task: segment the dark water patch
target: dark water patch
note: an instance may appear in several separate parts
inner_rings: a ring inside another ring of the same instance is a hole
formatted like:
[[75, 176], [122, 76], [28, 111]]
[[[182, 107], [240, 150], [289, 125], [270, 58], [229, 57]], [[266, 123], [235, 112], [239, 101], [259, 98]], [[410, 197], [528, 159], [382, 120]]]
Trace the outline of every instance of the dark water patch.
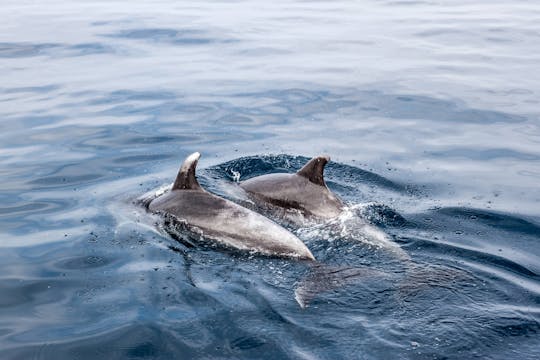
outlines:
[[484, 109], [471, 108], [459, 101], [412, 94], [396, 94], [371, 90], [345, 90], [333, 92], [322, 90], [294, 89], [282, 89], [263, 92], [243, 93], [235, 94], [235, 97], [242, 98], [270, 99], [275, 101], [270, 106], [277, 106], [289, 116], [318, 118], [321, 114], [341, 112], [346, 115], [351, 114], [363, 114], [362, 116], [368, 116], [384, 117], [399, 120], [419, 119], [449, 124], [456, 123], [469, 123], [482, 124], [527, 122], [527, 117], [520, 115]]
[[365, 184], [368, 185], [378, 187], [397, 192], [410, 195], [415, 195], [419, 192], [419, 188], [411, 184], [400, 183], [386, 178], [373, 172], [347, 165], [330, 162], [327, 166], [328, 178], [332, 179], [331, 173], [339, 174], [339, 178], [344, 179], [346, 183], [350, 179], [355, 179], [355, 183], [359, 185]]
[[245, 337], [240, 337], [236, 339], [233, 340], [230, 344], [231, 349], [236, 350], [248, 350], [258, 348], [263, 346], [267, 344], [263, 339], [251, 336], [247, 336]]
[[126, 156], [113, 159], [115, 163], [130, 164], [144, 163], [153, 161], [157, 161], [166, 159], [171, 158], [176, 156], [172, 154], [155, 154], [151, 155], [138, 155]]
[[520, 233], [533, 236], [537, 236], [540, 235], [540, 225], [532, 221], [509, 214], [496, 212], [484, 209], [457, 207], [443, 207], [445, 208], [436, 209], [435, 212], [436, 213], [451, 217], [457, 221], [461, 221], [463, 223], [468, 223], [474, 226], [482, 225], [492, 228], [515, 233]]
[[48, 176], [42, 177], [29, 181], [28, 184], [35, 185], [41, 188], [45, 188], [62, 187], [74, 185], [84, 186], [95, 182], [104, 176], [99, 174], [87, 173], [89, 174], [71, 175], [62, 175]]
[[499, 43], [509, 43], [518, 41], [520, 40], [515, 39], [498, 37], [488, 36], [490, 37], [485, 37], [482, 39], [488, 42]]
[[428, 5], [433, 3], [430, 1], [407, 0], [402, 0], [398, 1], [392, 0], [390, 1], [386, 1], [384, 2], [385, 6], [408, 6], [423, 5], [427, 4]]
[[0, 43], [0, 58], [20, 58], [40, 56], [61, 57], [84, 56], [100, 54], [114, 54], [118, 52], [115, 48], [105, 44], [95, 42], [93, 43], [82, 43], [70, 45], [71, 44], [49, 43], [34, 44], [30, 43]]
[[134, 23], [134, 19], [132, 18], [118, 18], [120, 19], [110, 20], [102, 20], [89, 22], [91, 26], [97, 26], [95, 27], [110, 25], [125, 24], [129, 24]]
[[96, 161], [97, 166], [102, 167], [114, 164], [115, 157], [122, 158], [114, 150], [124, 149], [130, 151], [146, 151], [152, 151], [158, 156], [168, 156], [172, 153], [177, 155], [180, 161], [184, 146], [191, 146], [197, 143], [197, 149], [201, 150], [206, 144], [212, 144], [232, 140], [243, 141], [253, 139], [264, 139], [269, 134], [235, 130], [227, 131], [217, 131], [210, 128], [193, 128], [191, 124], [184, 126], [161, 127], [157, 128], [152, 125], [152, 121], [148, 120], [146, 124], [132, 125], [129, 129], [125, 129], [121, 126], [115, 126], [111, 125], [104, 129], [100, 128], [94, 129], [93, 133], [85, 137], [77, 138], [77, 142], [72, 145], [75, 150], [87, 152], [96, 152], [102, 154], [111, 154], [111, 159], [104, 161]]
[[[87, 112], [78, 115], [82, 118], [107, 117], [122, 118], [135, 117], [135, 121], [144, 122], [158, 122], [162, 119], [172, 119], [172, 123], [192, 124], [196, 120], [200, 127], [229, 126], [234, 129], [246, 129], [258, 126], [285, 125], [296, 121], [325, 122], [324, 116], [338, 111], [346, 118], [361, 113], [363, 117], [368, 119], [372, 116], [396, 119], [418, 119], [450, 124], [460, 120], [469, 123], [522, 122], [528, 118], [502, 113], [495, 113], [478, 109], [471, 109], [456, 101], [444, 100], [422, 96], [399, 94], [387, 94], [374, 91], [365, 91], [334, 93], [323, 91], [292, 89], [284, 91], [282, 96], [279, 91], [273, 91], [257, 93], [235, 94], [235, 98], [270, 99], [270, 103], [266, 103], [262, 106], [239, 106], [228, 101], [195, 102], [182, 99], [176, 91], [163, 89], [144, 91], [118, 90], [75, 103], [63, 103], [62, 107], [74, 107], [87, 106]], [[529, 160], [533, 153], [517, 153], [501, 148], [484, 150], [455, 150], [477, 160], [483, 160], [500, 157], [518, 157], [524, 160]], [[112, 105], [105, 109], [91, 110], [94, 105]], [[433, 152], [427, 154], [446, 155], [439, 151]], [[439, 114], [436, 118], [432, 118], [434, 113]], [[365, 123], [369, 120], [358, 120]], [[408, 115], [409, 110], [414, 116]]]
[[9, 93], [7, 94], [16, 93], [46, 93], [50, 92], [55, 91], [61, 88], [61, 86], [56, 84], [49, 84], [51, 85], [35, 86], [20, 87], [10, 88], [5, 88], [1, 90], [4, 93]]
[[98, 268], [105, 267], [113, 263], [114, 259], [94, 254], [95, 255], [84, 256], [80, 256], [72, 258], [67, 259], [63, 259], [57, 262], [55, 266], [59, 269], [72, 270], [80, 270], [93, 269]]
[[450, 124], [455, 123], [473, 123], [480, 124], [525, 122], [527, 117], [519, 115], [490, 110], [470, 108], [457, 101], [440, 99], [432, 97], [409, 94], [399, 94], [383, 93], [376, 91], [358, 91], [358, 92], [345, 95], [340, 95], [346, 100], [355, 99], [359, 105], [359, 110], [365, 113], [399, 120], [402, 119], [420, 119], [442, 123]]
[[186, 114], [202, 114], [218, 110], [220, 105], [213, 103], [203, 103], [195, 104], [187, 103], [185, 104], [181, 104], [177, 105], [172, 109], [176, 112]]
[[109, 136], [105, 136], [100, 140], [96, 139], [91, 141], [93, 145], [100, 144], [104, 146], [120, 147], [143, 146], [157, 146], [159, 145], [179, 147], [204, 141], [204, 136], [200, 134], [183, 135], [170, 133], [165, 135], [144, 135], [141, 131], [142, 129], [138, 131], [127, 132], [122, 136], [113, 137]]
[[116, 105], [104, 110], [96, 112], [95, 116], [101, 117], [101, 116], [124, 117], [131, 117], [134, 115], [150, 115], [155, 116], [164, 114], [166, 112], [170, 112], [169, 108], [171, 107], [171, 104], [161, 104], [153, 106], [137, 106], [130, 104], [124, 104], [120, 105]]
[[336, 112], [343, 111], [346, 109], [354, 108], [358, 103], [356, 100], [325, 100], [327, 101], [317, 102], [318, 101], [308, 104], [296, 104], [287, 107], [283, 102], [280, 107], [288, 108], [288, 116], [303, 117], [308, 118], [311, 116], [317, 116], [310, 120], [319, 120], [317, 114], [331, 114]]
[[67, 116], [63, 115], [25, 115], [27, 116], [17, 117], [12, 118], [9, 120], [18, 123], [28, 129], [39, 126], [52, 124], [58, 122], [67, 118]]
[[211, 37], [204, 31], [192, 29], [183, 29], [181, 30], [169, 28], [141, 28], [139, 29], [129, 29], [123, 30], [113, 33], [102, 35], [107, 37], [120, 38], [134, 40], [143, 40], [158, 43], [178, 45], [204, 45], [216, 42], [221, 42], [225, 40]]
[[224, 104], [217, 105], [212, 113], [201, 115], [209, 122], [216, 126], [240, 128], [255, 128], [259, 126], [284, 125], [290, 122], [287, 116], [271, 114], [261, 109], [237, 108]]
[[149, 90], [144, 91], [124, 90], [116, 90], [100, 98], [88, 101], [88, 105], [97, 105], [119, 103], [131, 101], [153, 101], [160, 100], [164, 101], [178, 99], [178, 95], [173, 92], [164, 90], [157, 90], [153, 91]]
[[[270, 334], [264, 336], [264, 330], [259, 330], [262, 334], [256, 337], [247, 333], [244, 338], [237, 336], [246, 332], [233, 327], [229, 330], [214, 325], [226, 320], [230, 317], [219, 312], [214, 321], [205, 321], [205, 325], [214, 328], [214, 332], [202, 334], [195, 329], [198, 339], [193, 339], [193, 335], [186, 332], [192, 326], [197, 323], [193, 321], [180, 321], [167, 327], [160, 324], [140, 322], [126, 326], [119, 326], [91, 337], [85, 337], [67, 342], [52, 342], [45, 345], [35, 345], [10, 349], [5, 352], [7, 359], [24, 358], [32, 357], [38, 354], [44, 358], [56, 357], [61, 358], [92, 359], [98, 358], [117, 359], [166, 359], [177, 358], [179, 354], [187, 358], [196, 358], [200, 357], [211, 358], [258, 358], [263, 350], [265, 355], [274, 358], [294, 358], [287, 346], [291, 340], [280, 339], [280, 341]], [[253, 316], [240, 316], [244, 321], [252, 320]], [[253, 344], [262, 344], [257, 347]], [[195, 328], [200, 329], [201, 325]]]
[[149, 39], [164, 38], [174, 38], [179, 35], [186, 34], [199, 34], [203, 32], [199, 30], [191, 30], [187, 29], [182, 31], [174, 29], [166, 28], [149, 28], [147, 29], [134, 29], [122, 30], [115, 34], [110, 34], [106, 36], [115, 37], [123, 37], [135, 39], [144, 39], [151, 38]]
[[[23, 202], [19, 200], [14, 202], [11, 201], [0, 208], [0, 217], [7, 223], [3, 229], [6, 234], [8, 233], [12, 236], [23, 235], [32, 232], [41, 227], [39, 225], [42, 219], [48, 216], [53, 216], [75, 208], [78, 203], [72, 199], [71, 200], [63, 199], [51, 199], [43, 197], [33, 202]], [[54, 223], [54, 228], [60, 228], [64, 227], [69, 228], [73, 226], [73, 221], [65, 220], [59, 220]]]
[[60, 358], [85, 359], [105, 358], [112, 359], [143, 359], [147, 358], [158, 359], [174, 358], [176, 354], [196, 355], [195, 353], [177, 344], [169, 332], [154, 326], [142, 324], [127, 326], [118, 326], [91, 337], [86, 336], [76, 340], [72, 339], [67, 342], [49, 342], [45, 345], [41, 344], [27, 345], [23, 347], [10, 349], [5, 353], [10, 359], [34, 357], [38, 355], [44, 358], [56, 357]]
[[49, 43], [34, 44], [32, 43], [0, 43], [0, 58], [20, 58], [37, 56], [44, 55], [48, 54], [49, 50], [61, 47], [61, 44]]
[[418, 237], [411, 237], [406, 238], [408, 245], [404, 246], [414, 251], [418, 251], [424, 253], [431, 252], [440, 256], [449, 256], [453, 258], [462, 260], [466, 259], [474, 263], [488, 264], [497, 268], [505, 269], [506, 270], [536, 281], [540, 281], [540, 275], [524, 266], [510, 259], [500, 256], [483, 252], [477, 250], [467, 249], [447, 243], [443, 243], [435, 240], [425, 240]]
[[496, 320], [488, 322], [488, 326], [490, 327], [501, 336], [506, 337], [515, 337], [534, 338], [540, 334], [540, 320], [519, 318], [519, 317], [502, 318], [498, 317]]
[[452, 28], [440, 28], [438, 29], [432, 29], [420, 32], [418, 32], [414, 34], [415, 36], [424, 37], [429, 37], [443, 35], [458, 35], [458, 36], [463, 34], [467, 32], [464, 30]]
[[183, 143], [187, 141], [192, 141], [196, 138], [192, 136], [172, 135], [149, 135], [147, 136], [143, 135], [138, 136], [134, 136], [124, 141], [124, 143], [131, 144], [151, 144], [170, 143], [174, 142], [175, 143]]
[[511, 159], [515, 159], [527, 161], [536, 161], [540, 160], [540, 155], [532, 153], [522, 152], [510, 149], [493, 148], [485, 150], [473, 148], [461, 148], [448, 149], [441, 151], [431, 151], [427, 152], [427, 155], [444, 158], [455, 157], [476, 160], [491, 160], [504, 158]]
[[282, 55], [286, 55], [294, 52], [290, 50], [278, 49], [265, 46], [259, 46], [253, 47], [249, 46], [251, 47], [238, 50], [236, 54], [243, 56], [251, 56], [256, 57], [263, 56]]
[[67, 56], [84, 56], [100, 54], [114, 54], [118, 51], [113, 47], [105, 44], [94, 42], [96, 43], [83, 43], [72, 45], [65, 46], [64, 50], [62, 55]]
[[[330, 266], [325, 263], [320, 263], [313, 266], [308, 274], [297, 283], [294, 291], [296, 301], [304, 308], [308, 306], [314, 306], [319, 301], [327, 301], [331, 299], [335, 300], [344, 294], [347, 296], [353, 296], [357, 301], [362, 296], [365, 307], [374, 312], [379, 311], [374, 307], [366, 306], [369, 302], [373, 301], [378, 303], [382, 302], [378, 294], [388, 293], [390, 296], [391, 282], [396, 280], [391, 273], [377, 270], [370, 266], [361, 266], [357, 263], [354, 267], [346, 266]], [[382, 287], [374, 286], [375, 282]]]
[[243, 111], [247, 114], [257, 116], [272, 116], [276, 117], [281, 116], [284, 120], [289, 113], [289, 109], [278, 104], [274, 102], [274, 104], [253, 108], [245, 108]]
[[[274, 113], [276, 106], [279, 110], [279, 114], [283, 116], [294, 117], [312, 117], [318, 114], [333, 113], [343, 108], [348, 108], [353, 107], [359, 103], [354, 98], [345, 98], [329, 92], [320, 90], [294, 89], [287, 89], [272, 91], [252, 93], [241, 93], [234, 95], [237, 97], [245, 97], [259, 99], [273, 99], [274, 103], [269, 107], [270, 113]], [[261, 110], [265, 109], [264, 106]]]
[[304, 105], [310, 103], [322, 100], [328, 96], [328, 92], [324, 91], [312, 91], [304, 89], [286, 89], [279, 91], [271, 91], [263, 93], [243, 94], [243, 96], [256, 97], [269, 97], [280, 101], [286, 104]]
[[23, 308], [29, 304], [36, 305], [49, 303], [60, 299], [64, 296], [55, 289], [66, 286], [57, 280], [40, 281], [42, 280], [32, 280], [22, 281], [18, 279], [2, 279], [0, 282], [0, 286], [3, 290], [0, 294], [0, 313], [6, 313], [8, 308], [19, 307], [23, 307]]
[[[191, 122], [205, 118], [200, 124], [204, 126], [211, 126], [212, 117], [208, 117], [208, 112], [220, 111], [220, 104], [192, 105], [188, 103], [183, 103], [173, 100], [167, 100], [151, 105], [132, 102], [120, 100], [117, 102], [111, 100], [111, 104], [117, 104], [106, 109], [87, 114], [90, 116], [102, 116], [125, 117], [136, 115], [145, 115], [151, 118], [161, 118], [168, 117], [173, 118], [177, 121], [186, 122]], [[182, 114], [190, 116], [186, 118], [181, 118]], [[110, 98], [105, 101], [109, 102]]]
[[216, 123], [220, 125], [224, 125], [245, 126], [252, 126], [256, 125], [261, 122], [259, 122], [252, 118], [246, 116], [238, 115], [228, 115], [220, 118], [216, 120]]
[[36, 212], [42, 212], [46, 209], [56, 208], [53, 204], [42, 202], [32, 202], [34, 203], [29, 203], [22, 205], [12, 206], [6, 207], [4, 206], [0, 207], [0, 216], [14, 216], [18, 214], [30, 214]]

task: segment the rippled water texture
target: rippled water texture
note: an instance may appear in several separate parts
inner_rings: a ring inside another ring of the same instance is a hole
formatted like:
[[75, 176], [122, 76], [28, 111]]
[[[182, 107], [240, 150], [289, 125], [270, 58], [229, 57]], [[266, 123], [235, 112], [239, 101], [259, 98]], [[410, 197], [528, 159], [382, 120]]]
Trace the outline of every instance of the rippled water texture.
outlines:
[[[540, 3], [532, 1], [267, 1], [218, 2], [58, 0], [44, 2], [3, 0], [0, 12], [0, 346], [2, 359], [169, 359], [173, 358], [436, 359], [537, 359], [540, 352], [540, 68]], [[326, 172], [329, 187], [350, 205], [350, 213], [336, 221], [291, 230], [305, 242], [319, 262], [315, 264], [254, 256], [179, 242], [160, 229], [160, 220], [132, 202], [142, 194], [171, 183], [183, 158], [194, 150], [202, 152], [199, 179], [208, 190], [237, 201], [233, 170], [243, 179], [271, 172], [295, 172], [309, 157], [326, 152], [333, 158]], [[392, 240], [381, 245], [381, 230]]]

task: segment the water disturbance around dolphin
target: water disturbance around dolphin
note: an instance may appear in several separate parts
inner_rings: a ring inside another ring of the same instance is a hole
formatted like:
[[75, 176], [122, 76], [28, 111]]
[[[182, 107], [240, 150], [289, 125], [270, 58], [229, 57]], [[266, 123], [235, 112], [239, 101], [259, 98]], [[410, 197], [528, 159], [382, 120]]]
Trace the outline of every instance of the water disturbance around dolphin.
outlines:
[[330, 158], [326, 156], [318, 156], [313, 158], [308, 162], [297, 172], [293, 174], [287, 173], [275, 173], [262, 175], [251, 178], [240, 183], [240, 187], [246, 191], [255, 203], [261, 207], [281, 212], [284, 217], [296, 223], [301, 223], [306, 219], [325, 220], [337, 217], [342, 213], [344, 206], [343, 202], [327, 188], [324, 178], [324, 169]]
[[327, 238], [339, 237], [354, 242], [360, 242], [374, 246], [388, 252], [401, 259], [408, 260], [409, 256], [382, 230], [369, 223], [361, 213], [362, 204], [346, 204], [328, 188], [324, 176], [324, 168], [330, 160], [330, 156], [317, 156], [309, 160], [297, 171], [293, 173], [279, 172], [255, 176], [241, 182], [240, 186], [255, 204], [255, 208], [267, 215], [292, 227], [304, 238], [320, 236]]
[[[242, 188], [233, 183], [228, 184], [225, 191], [235, 203], [205, 191], [196, 179], [196, 166], [201, 154], [193, 152], [183, 163], [173, 184], [144, 195], [137, 201], [164, 219], [161, 228], [175, 239], [190, 246], [199, 238], [210, 240], [214, 244], [226, 245], [231, 248], [276, 256], [315, 259], [304, 254], [307, 249], [297, 245], [300, 240], [285, 228], [275, 229], [278, 225], [270, 221], [271, 227], [262, 228], [270, 223], [248, 221], [246, 214], [262, 216], [240, 205], [250, 205], [250, 199], [261, 201], [253, 208], [266, 214], [277, 216], [277, 220], [283, 220], [281, 209], [288, 210], [291, 203], [287, 197], [293, 196], [294, 209], [286, 214], [296, 220], [291, 229], [303, 239], [310, 241], [320, 238], [330, 239], [340, 237], [354, 244], [359, 242], [389, 254], [408, 263], [409, 256], [381, 230], [367, 222], [354, 206], [346, 205], [326, 187], [323, 174], [324, 167], [329, 160], [327, 156], [316, 157], [309, 161], [295, 174], [282, 173], [262, 175], [251, 179], [252, 188], [272, 194], [273, 199], [280, 199], [274, 207], [274, 200], [247, 195]], [[370, 278], [388, 279], [388, 274], [363, 266], [339, 266], [311, 261], [308, 274], [299, 280], [292, 295], [302, 309], [307, 307], [311, 301], [322, 293]], [[291, 247], [284, 250], [271, 235], [283, 236], [285, 231], [288, 237], [282, 238]], [[266, 212], [267, 200], [271, 201], [272, 212]], [[240, 228], [240, 234], [231, 235], [230, 229]], [[228, 219], [239, 219], [243, 224], [231, 223]], [[230, 169], [233, 176], [240, 173]], [[242, 214], [234, 214], [240, 207]]]
[[204, 238], [232, 248], [273, 256], [279, 256], [315, 260], [309, 249], [293, 234], [274, 222], [255, 212], [230, 201], [205, 191], [197, 181], [195, 173], [200, 154], [196, 152], [187, 157], [180, 169], [171, 190], [154, 199], [148, 204], [148, 208], [151, 212], [173, 217], [178, 220], [177, 225], [183, 224], [187, 230]]

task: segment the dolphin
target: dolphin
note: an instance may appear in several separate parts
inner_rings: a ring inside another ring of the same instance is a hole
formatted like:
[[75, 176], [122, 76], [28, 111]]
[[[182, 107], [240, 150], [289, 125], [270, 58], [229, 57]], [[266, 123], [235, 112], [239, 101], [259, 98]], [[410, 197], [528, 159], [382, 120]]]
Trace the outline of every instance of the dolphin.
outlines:
[[305, 219], [313, 220], [322, 219], [331, 219], [340, 215], [344, 208], [343, 202], [327, 188], [323, 174], [324, 168], [330, 159], [328, 156], [318, 156], [313, 158], [308, 162], [297, 172], [293, 174], [287, 173], [278, 173], [263, 175], [251, 178], [240, 183], [240, 187], [247, 192], [248, 196], [259, 206], [271, 210], [282, 209], [282, 216], [297, 223]]
[[195, 173], [200, 154], [196, 152], [187, 157], [181, 167], [171, 190], [157, 197], [149, 203], [148, 208], [151, 212], [172, 216], [184, 224], [189, 231], [220, 244], [241, 250], [260, 253], [266, 255], [287, 257], [311, 260], [315, 260], [313, 255], [303, 242], [290, 232], [271, 220], [255, 212], [223, 198], [219, 197], [204, 190], [197, 181]]

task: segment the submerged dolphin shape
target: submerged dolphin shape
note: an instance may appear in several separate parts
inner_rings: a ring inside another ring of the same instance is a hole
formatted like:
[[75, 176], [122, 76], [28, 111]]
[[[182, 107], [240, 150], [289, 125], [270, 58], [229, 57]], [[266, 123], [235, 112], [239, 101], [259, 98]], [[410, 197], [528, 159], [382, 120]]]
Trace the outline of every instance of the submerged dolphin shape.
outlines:
[[319, 156], [313, 158], [307, 163], [295, 174], [285, 173], [277, 173], [258, 176], [247, 180], [240, 183], [240, 187], [245, 190], [253, 201], [264, 207], [277, 207], [289, 212], [284, 215], [291, 220], [296, 222], [293, 215], [295, 213], [307, 218], [331, 219], [340, 215], [344, 207], [343, 202], [329, 190], [325, 183], [323, 174], [325, 165], [331, 159], [327, 156]]
[[313, 255], [303, 242], [290, 232], [267, 218], [255, 212], [204, 190], [199, 184], [195, 175], [196, 167], [201, 153], [195, 152], [186, 158], [179, 171], [171, 190], [151, 201], [148, 207], [150, 211], [173, 216], [185, 224], [188, 230], [200, 234], [205, 238], [233, 248], [274, 256], [280, 256], [314, 260]]

